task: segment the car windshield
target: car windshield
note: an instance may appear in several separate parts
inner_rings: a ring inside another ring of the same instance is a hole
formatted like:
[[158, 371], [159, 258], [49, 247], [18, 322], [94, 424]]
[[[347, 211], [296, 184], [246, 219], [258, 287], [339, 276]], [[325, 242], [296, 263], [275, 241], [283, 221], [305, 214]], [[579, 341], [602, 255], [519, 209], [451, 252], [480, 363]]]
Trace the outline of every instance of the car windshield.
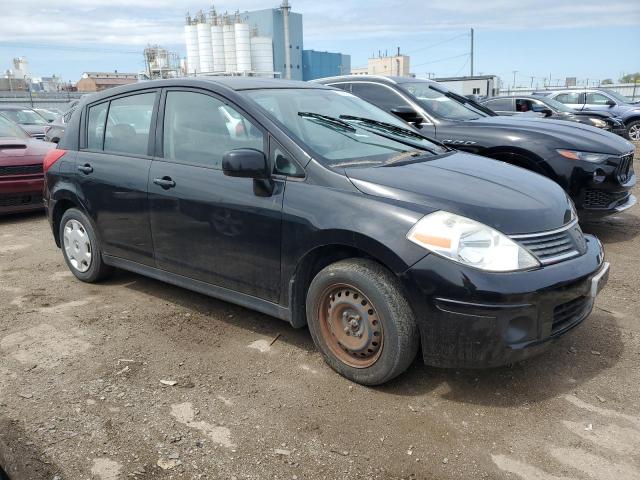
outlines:
[[553, 109], [557, 110], [558, 111], [569, 113], [575, 113], [575, 110], [572, 109], [568, 107], [564, 104], [556, 100], [549, 98], [540, 99], [540, 102], [541, 101], [549, 106]]
[[409, 82], [401, 85], [416, 98], [423, 108], [436, 117], [448, 120], [462, 121], [473, 120], [488, 116], [487, 114], [478, 110], [468, 103], [464, 103], [456, 98], [452, 95], [438, 89], [429, 83], [425, 82]]
[[603, 89], [603, 91], [604, 91], [615, 99], [620, 103], [626, 104], [630, 104], [634, 101], [632, 99], [621, 94], [615, 91], [608, 89]]
[[257, 103], [268, 115], [281, 124], [304, 146], [308, 147], [314, 154], [315, 159], [327, 166], [336, 168], [378, 166], [396, 162], [401, 158], [405, 161], [413, 161], [428, 156], [438, 155], [448, 152], [448, 149], [427, 139], [395, 117], [349, 93], [343, 91], [323, 89], [308, 89], [277, 89], [249, 90], [241, 92]]
[[1, 112], [8, 118], [18, 124], [23, 125], [46, 125], [48, 124], [47, 120], [36, 112], [30, 109], [6, 109]]
[[25, 132], [13, 122], [0, 114], [0, 138], [29, 138], [29, 135]]

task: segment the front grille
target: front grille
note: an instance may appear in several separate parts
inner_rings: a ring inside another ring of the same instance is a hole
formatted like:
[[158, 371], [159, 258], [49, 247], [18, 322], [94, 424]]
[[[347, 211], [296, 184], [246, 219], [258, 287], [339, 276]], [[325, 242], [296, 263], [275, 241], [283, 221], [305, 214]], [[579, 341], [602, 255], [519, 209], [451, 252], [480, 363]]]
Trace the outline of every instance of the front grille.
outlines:
[[634, 154], [633, 152], [626, 155], [622, 156], [619, 164], [616, 170], [616, 174], [617, 178], [620, 183], [625, 183], [629, 178], [632, 174], [633, 170], [633, 164]]
[[553, 313], [552, 334], [566, 329], [582, 320], [587, 313], [590, 307], [590, 298], [582, 296], [560, 305], [556, 306]]
[[0, 166], [0, 176], [27, 175], [37, 174], [43, 172], [43, 164], [37, 164], [35, 165], [30, 165], [8, 166]]
[[552, 231], [533, 234], [521, 235], [515, 235], [510, 237], [529, 250], [542, 264], [550, 264], [578, 256], [584, 252], [586, 248], [586, 243], [583, 234], [576, 220], [561, 229]]
[[22, 206], [39, 204], [43, 204], [43, 198], [41, 194], [33, 194], [35, 195], [30, 195], [8, 196], [0, 197], [0, 207], [7, 207]]
[[626, 199], [629, 194], [628, 192], [609, 192], [597, 189], [587, 189], [585, 192], [585, 198], [583, 204], [584, 208], [599, 209], [606, 209], [611, 208], [612, 204], [616, 204]]

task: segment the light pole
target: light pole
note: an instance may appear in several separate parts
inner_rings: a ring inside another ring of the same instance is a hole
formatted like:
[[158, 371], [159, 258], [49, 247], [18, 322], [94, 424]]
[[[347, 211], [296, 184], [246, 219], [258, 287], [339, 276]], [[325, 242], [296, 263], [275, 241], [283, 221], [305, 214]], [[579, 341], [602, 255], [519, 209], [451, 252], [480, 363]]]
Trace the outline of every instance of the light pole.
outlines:
[[27, 79], [27, 75], [23, 75], [25, 76], [23, 78], [27, 86], [29, 93], [31, 109], [32, 108], [34, 107], [33, 100], [32, 92], [30, 82], [30, 78], [28, 82]]

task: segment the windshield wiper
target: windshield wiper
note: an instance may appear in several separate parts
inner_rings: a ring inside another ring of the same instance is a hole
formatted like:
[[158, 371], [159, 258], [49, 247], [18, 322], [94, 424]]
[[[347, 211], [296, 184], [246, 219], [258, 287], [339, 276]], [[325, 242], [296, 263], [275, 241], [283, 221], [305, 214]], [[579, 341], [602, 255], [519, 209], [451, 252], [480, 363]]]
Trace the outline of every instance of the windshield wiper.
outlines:
[[305, 118], [311, 118], [325, 123], [331, 125], [335, 127], [339, 127], [344, 130], [354, 133], [357, 132], [355, 128], [346, 122], [341, 120], [341, 119], [325, 115], [312, 112], [298, 112], [298, 116]]
[[363, 123], [367, 125], [379, 127], [391, 132], [408, 137], [417, 138], [421, 140], [426, 140], [422, 135], [407, 128], [404, 128], [393, 124], [372, 119], [364, 117], [355, 116], [349, 115], [340, 115], [339, 119], [347, 120], [358, 121]]

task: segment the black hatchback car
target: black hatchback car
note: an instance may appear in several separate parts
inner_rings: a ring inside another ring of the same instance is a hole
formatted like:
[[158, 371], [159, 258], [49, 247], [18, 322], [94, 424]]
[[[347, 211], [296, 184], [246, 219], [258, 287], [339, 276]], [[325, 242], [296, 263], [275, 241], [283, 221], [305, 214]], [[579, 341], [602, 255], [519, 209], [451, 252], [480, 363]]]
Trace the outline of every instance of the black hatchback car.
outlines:
[[410, 365], [420, 346], [427, 365], [484, 367], [526, 359], [583, 321], [591, 313], [596, 295], [607, 280], [608, 269], [599, 240], [581, 232], [571, 200], [559, 186], [544, 177], [507, 164], [456, 151], [426, 139], [393, 116], [348, 93], [316, 84], [247, 78], [157, 80], [116, 88], [96, 95], [80, 104], [58, 146], [45, 160], [45, 202], [54, 237], [71, 271], [83, 282], [98, 282], [116, 266], [229, 301], [287, 320], [294, 328], [308, 325], [314, 341], [331, 368], [361, 384], [380, 384], [398, 375]]
[[402, 77], [364, 76], [356, 75], [321, 79], [314, 82], [337, 87], [360, 97], [415, 126], [425, 135], [460, 150], [489, 157], [528, 169], [551, 178], [564, 188], [577, 206], [581, 219], [587, 220], [621, 212], [633, 206], [637, 200], [630, 192], [636, 181], [633, 165], [634, 145], [622, 138], [599, 129], [576, 123], [534, 118], [512, 118], [499, 116], [489, 109], [455, 93], [434, 81]]

